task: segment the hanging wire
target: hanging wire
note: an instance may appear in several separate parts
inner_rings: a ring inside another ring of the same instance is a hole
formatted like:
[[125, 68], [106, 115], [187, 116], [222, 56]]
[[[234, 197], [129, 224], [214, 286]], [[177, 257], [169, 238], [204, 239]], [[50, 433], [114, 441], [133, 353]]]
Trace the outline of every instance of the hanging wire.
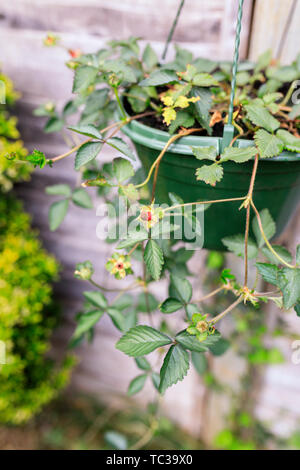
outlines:
[[235, 47], [234, 59], [233, 61], [232, 76], [231, 89], [230, 102], [228, 118], [228, 124], [232, 125], [233, 116], [234, 102], [236, 83], [236, 79], [239, 57], [240, 37], [242, 24], [243, 6], [244, 0], [239, 0], [239, 6], [237, 24], [236, 32]]
[[276, 56], [277, 59], [280, 59], [287, 39], [288, 33], [292, 23], [293, 17], [294, 12], [297, 6], [297, 1], [299, 0], [293, 0], [288, 16], [279, 44]]
[[170, 42], [171, 42], [177, 25], [179, 18], [185, 2], [185, 0], [181, 0], [177, 11], [176, 16], [173, 23], [167, 39], [162, 57], [162, 59], [163, 61], [166, 57]]

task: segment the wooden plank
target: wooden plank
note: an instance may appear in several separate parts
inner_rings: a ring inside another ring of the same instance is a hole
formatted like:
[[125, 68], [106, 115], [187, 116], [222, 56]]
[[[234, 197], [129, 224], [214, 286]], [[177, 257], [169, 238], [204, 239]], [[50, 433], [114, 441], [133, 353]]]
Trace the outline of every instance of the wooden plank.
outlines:
[[[256, 0], [255, 7], [252, 34], [250, 46], [250, 58], [255, 61], [258, 56], [266, 50], [271, 48], [276, 56], [288, 18], [290, 12], [294, 2], [293, 0]], [[299, 52], [299, 40], [298, 40], [300, 25], [300, 3], [298, 0], [295, 10], [292, 15], [292, 21], [280, 59], [283, 64], [291, 63]]]

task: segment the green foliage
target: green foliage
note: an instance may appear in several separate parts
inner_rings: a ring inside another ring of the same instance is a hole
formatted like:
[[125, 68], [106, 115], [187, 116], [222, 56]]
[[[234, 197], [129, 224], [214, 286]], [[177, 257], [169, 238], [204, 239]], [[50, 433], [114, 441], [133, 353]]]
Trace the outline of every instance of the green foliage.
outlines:
[[17, 126], [17, 119], [11, 115], [11, 108], [19, 96], [15, 91], [11, 80], [1, 73], [0, 74], [0, 82], [4, 83], [6, 95], [5, 95], [6, 105], [0, 104], [0, 191], [5, 192], [9, 191], [12, 187], [14, 182], [19, 181], [27, 181], [29, 178], [32, 171], [31, 165], [26, 163], [27, 150], [24, 148], [23, 143], [20, 139], [20, 135]]
[[[61, 113], [50, 102], [35, 112], [47, 118], [46, 131], [60, 128], [61, 122], [82, 141], [53, 162], [75, 154], [75, 169], [79, 170], [76, 189], [64, 184], [47, 189], [47, 193], [62, 198], [53, 203], [49, 211], [50, 227], [53, 231], [60, 226], [71, 203], [86, 209], [92, 207], [92, 199], [86, 190], [95, 187], [98, 195], [117, 209], [120, 220], [116, 233], [108, 236], [107, 241], [116, 247], [104, 266], [117, 281], [133, 275], [134, 279], [110, 301], [101, 293], [107, 290], [93, 280], [94, 270], [90, 261], [77, 265], [75, 277], [87, 281], [100, 291], [84, 292], [85, 304], [76, 319], [77, 325], [71, 345], [75, 345], [84, 340], [92, 341], [96, 325], [106, 314], [122, 335], [116, 346], [121, 351], [136, 359], [137, 366], [143, 372], [130, 383], [129, 390], [130, 396], [142, 390], [148, 377], [161, 393], [184, 377], [188, 371], [191, 358], [196, 370], [201, 371], [205, 385], [219, 391], [222, 387], [209, 368], [208, 355], [220, 356], [226, 352], [230, 342], [215, 330], [215, 325], [227, 315], [240, 313], [241, 303], [259, 308], [261, 302], [273, 302], [280, 308], [298, 308], [300, 302], [299, 281], [300, 247], [297, 252], [296, 265], [286, 248], [269, 243], [276, 234], [275, 222], [268, 210], [257, 211], [255, 204], [255, 172], [260, 159], [277, 157], [283, 150], [299, 151], [299, 121], [289, 115], [289, 94], [285, 94], [295, 77], [300, 78], [300, 70], [296, 62], [289, 66], [274, 65], [269, 52], [261, 56], [256, 65], [247, 62], [239, 65], [233, 122], [236, 137], [252, 139], [252, 143], [243, 146], [241, 139], [234, 139], [224, 150], [219, 139], [228, 120], [227, 110], [230, 98], [231, 64], [194, 57], [189, 51], [176, 47], [174, 61], [161, 64], [150, 44], [141, 50], [139, 40], [132, 37], [127, 40], [111, 41], [106, 48], [91, 54], [82, 54], [68, 64], [75, 71], [73, 91], [77, 95], [67, 102]], [[247, 222], [238, 234], [223, 239], [224, 246], [238, 257], [246, 257], [243, 280], [224, 266], [224, 257], [216, 254], [210, 256], [209, 273], [220, 271], [212, 292], [198, 301], [190, 281], [193, 252], [178, 246], [177, 242], [185, 242], [185, 236], [180, 236], [179, 220], [201, 237], [203, 229], [196, 216], [211, 204], [220, 202], [216, 196], [202, 204], [200, 191], [198, 201], [186, 201], [171, 192], [168, 201], [162, 201], [156, 207], [161, 159], [169, 157], [165, 153], [174, 141], [197, 131], [201, 135], [214, 136], [216, 145], [191, 148], [195, 158], [201, 162], [193, 178], [215, 187], [220, 183], [227, 168], [244, 164], [255, 169], [249, 179], [249, 193], [239, 195], [233, 187], [234, 197], [225, 203], [238, 202]], [[145, 176], [143, 169], [136, 170], [134, 153], [126, 141], [116, 136], [118, 131], [135, 120], [169, 133], [170, 138]], [[253, 321], [257, 331], [244, 342], [244, 356], [250, 364], [276, 363], [279, 359], [278, 350], [265, 348], [261, 338], [264, 325]], [[276, 286], [276, 292], [259, 293], [249, 274], [251, 259], [255, 259], [259, 276]], [[229, 307], [225, 301], [221, 312], [201, 303], [225, 293], [232, 302]], [[163, 348], [164, 354], [159, 374], [143, 356]], [[168, 283], [168, 294], [157, 299], [151, 292], [151, 284], [161, 279]], [[112, 162], [102, 164], [97, 157], [107, 144], [116, 153]], [[237, 333], [247, 333], [252, 320], [241, 317], [236, 325]], [[34, 153], [31, 161], [42, 166], [49, 161]], [[168, 315], [180, 317], [184, 324], [175, 332], [176, 324]], [[144, 325], [146, 315], [153, 317], [156, 328]], [[79, 120], [70, 127], [67, 117], [78, 113]], [[124, 232], [121, 219], [128, 215], [128, 228]], [[240, 440], [230, 446], [245, 445]], [[168, 202], [172, 207], [165, 208], [162, 204]], [[149, 194], [148, 182], [153, 188]], [[123, 207], [117, 207], [121, 198]]]
[[59, 368], [49, 359], [45, 357], [49, 347], [49, 340], [53, 329], [57, 322], [57, 316], [56, 309], [52, 303], [52, 290], [51, 283], [57, 278], [58, 270], [58, 265], [54, 258], [49, 255], [43, 250], [35, 232], [31, 229], [29, 216], [24, 213], [20, 204], [11, 197], [0, 197], [0, 276], [1, 280], [0, 293], [0, 339], [6, 344], [6, 364], [0, 366], [0, 386], [1, 390], [0, 411], [0, 421], [4, 423], [21, 424], [28, 420], [57, 395], [69, 380], [73, 359], [66, 358]]

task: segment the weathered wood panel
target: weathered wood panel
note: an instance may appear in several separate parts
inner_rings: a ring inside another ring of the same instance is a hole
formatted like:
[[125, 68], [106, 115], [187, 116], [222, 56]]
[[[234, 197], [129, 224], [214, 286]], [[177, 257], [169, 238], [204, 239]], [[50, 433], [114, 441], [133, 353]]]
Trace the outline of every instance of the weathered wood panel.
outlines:
[[281, 43], [284, 31], [287, 24], [290, 13], [292, 13], [290, 26], [287, 32], [286, 40], [279, 58], [282, 63], [291, 63], [300, 51], [299, 35], [300, 23], [300, 3], [298, 0], [295, 4], [294, 0], [256, 0], [251, 42], [250, 49], [250, 58], [255, 60], [261, 53], [270, 48], [274, 51], [274, 55], [278, 57], [278, 52], [281, 47]]

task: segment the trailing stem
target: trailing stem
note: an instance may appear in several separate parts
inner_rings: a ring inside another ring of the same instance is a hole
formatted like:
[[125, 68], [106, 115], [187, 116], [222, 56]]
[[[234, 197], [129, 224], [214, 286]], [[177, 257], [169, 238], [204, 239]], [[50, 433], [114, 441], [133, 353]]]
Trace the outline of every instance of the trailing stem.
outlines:
[[259, 154], [256, 154], [252, 173], [249, 190], [244, 206], [246, 207], [246, 218], [245, 241], [245, 273], [244, 286], [246, 287], [248, 283], [248, 242], [249, 238], [250, 216], [251, 206], [250, 204], [252, 200], [254, 188], [258, 165], [259, 158]]

